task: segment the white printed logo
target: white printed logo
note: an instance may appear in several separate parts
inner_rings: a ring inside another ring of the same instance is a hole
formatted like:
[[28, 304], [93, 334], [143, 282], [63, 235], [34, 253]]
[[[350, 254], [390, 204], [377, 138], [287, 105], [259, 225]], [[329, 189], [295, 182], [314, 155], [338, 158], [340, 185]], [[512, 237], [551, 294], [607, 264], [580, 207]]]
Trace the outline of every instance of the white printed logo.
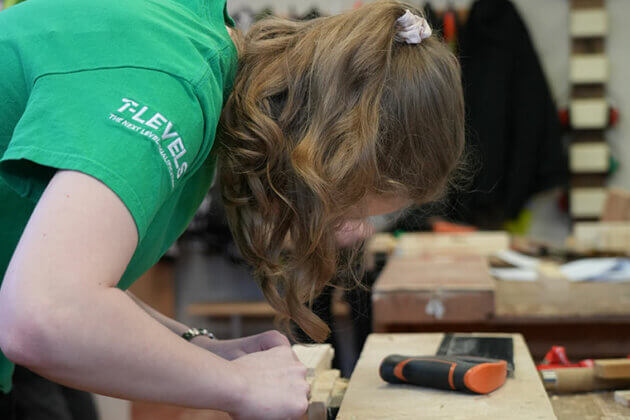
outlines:
[[[121, 107], [117, 109], [117, 113], [127, 113], [132, 114], [130, 118], [134, 123], [114, 113], [110, 113], [109, 119], [129, 129], [149, 138], [155, 142], [170, 174], [172, 187], [174, 187], [175, 173], [178, 180], [183, 176], [188, 168], [188, 162], [183, 161], [187, 151], [181, 136], [174, 129], [174, 124], [158, 112], [153, 112], [151, 118], [143, 119], [149, 108], [148, 106], [142, 106], [138, 103], [130, 99], [123, 98]], [[162, 146], [162, 142], [167, 143], [166, 148], [170, 155], [170, 159], [167, 155]], [[173, 163], [176, 168], [173, 170]]]

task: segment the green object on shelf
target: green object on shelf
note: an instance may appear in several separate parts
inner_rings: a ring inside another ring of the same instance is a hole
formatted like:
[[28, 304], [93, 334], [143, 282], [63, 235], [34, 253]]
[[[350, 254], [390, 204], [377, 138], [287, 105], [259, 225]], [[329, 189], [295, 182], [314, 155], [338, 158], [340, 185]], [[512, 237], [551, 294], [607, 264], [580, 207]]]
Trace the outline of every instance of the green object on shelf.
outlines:
[[516, 219], [508, 221], [504, 223], [504, 227], [510, 234], [517, 235], [526, 235], [529, 231], [532, 224], [532, 220], [533, 216], [531, 211], [527, 209], [523, 209], [519, 214]]
[[615, 158], [612, 156], [610, 156], [609, 161], [609, 174], [611, 175], [617, 172], [620, 166], [619, 161]]
[[393, 235], [394, 235], [395, 238], [399, 238], [406, 233], [404, 230], [399, 230], [401, 229], [394, 231]]

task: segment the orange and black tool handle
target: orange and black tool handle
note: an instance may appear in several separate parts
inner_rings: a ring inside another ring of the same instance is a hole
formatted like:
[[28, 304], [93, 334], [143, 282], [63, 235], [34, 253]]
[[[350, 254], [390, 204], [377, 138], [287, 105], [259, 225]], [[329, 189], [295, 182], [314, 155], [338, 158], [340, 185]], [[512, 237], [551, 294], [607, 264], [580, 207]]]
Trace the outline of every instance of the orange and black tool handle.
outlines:
[[461, 356], [452, 357], [442, 356], [427, 356], [423, 357], [392, 355], [384, 359], [380, 367], [380, 377], [388, 383], [399, 384], [405, 383], [440, 389], [462, 391], [469, 391], [474, 393], [485, 394], [493, 391], [501, 386], [505, 382], [507, 374], [507, 362], [502, 360], [469, 357]]

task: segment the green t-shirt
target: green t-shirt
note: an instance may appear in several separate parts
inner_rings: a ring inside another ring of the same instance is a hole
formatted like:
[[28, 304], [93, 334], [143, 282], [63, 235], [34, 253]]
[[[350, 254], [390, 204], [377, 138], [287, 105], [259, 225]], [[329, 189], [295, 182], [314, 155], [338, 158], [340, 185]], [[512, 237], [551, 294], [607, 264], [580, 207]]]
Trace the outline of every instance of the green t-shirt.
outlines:
[[[155, 263], [185, 229], [209, 188], [213, 178], [216, 157], [212, 150], [220, 111], [231, 90], [237, 63], [236, 50], [225, 26], [234, 24], [226, 13], [225, 0], [110, 0], [103, 2], [88, 0], [29, 0], [0, 13], [0, 282], [27, 221], [49, 180], [57, 169], [79, 170], [100, 180], [119, 196], [134, 218], [139, 234], [138, 246], [118, 286], [124, 289]], [[0, 352], [0, 391], [10, 391], [13, 366]]]

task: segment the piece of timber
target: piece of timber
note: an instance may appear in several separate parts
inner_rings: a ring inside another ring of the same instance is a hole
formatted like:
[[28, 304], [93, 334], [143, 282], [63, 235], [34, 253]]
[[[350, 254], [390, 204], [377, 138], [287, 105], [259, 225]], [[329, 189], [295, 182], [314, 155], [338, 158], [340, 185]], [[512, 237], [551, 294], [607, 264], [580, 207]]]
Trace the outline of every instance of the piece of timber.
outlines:
[[550, 392], [561, 393], [586, 392], [600, 390], [625, 389], [630, 385], [630, 378], [624, 379], [608, 379], [596, 377], [594, 367], [573, 367], [569, 368], [563, 368], [546, 370], [540, 371], [540, 375], [544, 383], [545, 388]]
[[441, 333], [433, 334], [372, 334], [368, 339], [352, 376], [338, 415], [337, 420], [364, 420], [387, 419], [407, 420], [436, 419], [509, 419], [513, 420], [530, 419], [556, 419], [554, 413], [523, 338], [520, 334], [480, 334], [484, 336], [512, 336], [514, 340], [514, 357], [515, 367], [514, 378], [509, 378], [502, 387], [488, 395], [476, 395], [418, 387], [411, 385], [387, 385], [379, 376], [378, 369], [383, 358], [394, 353], [406, 355], [428, 355], [435, 354], [443, 337]]
[[336, 418], [339, 409], [342, 403], [346, 391], [348, 387], [349, 383], [348, 379], [342, 378], [338, 378], [335, 382], [333, 389], [331, 393], [328, 407], [329, 417]]
[[457, 233], [406, 233], [399, 238], [394, 255], [412, 257], [426, 254], [439, 253], [464, 254], [476, 254], [485, 256], [489, 256], [501, 250], [509, 249], [510, 245], [510, 239], [508, 233], [504, 231], [491, 231], [487, 232]]
[[300, 361], [302, 363], [307, 367], [307, 377], [315, 377], [322, 372], [331, 369], [333, 359], [335, 354], [333, 347], [329, 344], [317, 344], [309, 345], [295, 344], [292, 348]]
[[331, 396], [336, 382], [340, 376], [340, 370], [327, 370], [317, 374], [311, 386], [311, 392], [307, 414], [308, 416], [308, 420], [327, 420], [328, 407], [331, 401]]
[[603, 211], [604, 205], [606, 198], [606, 189], [602, 187], [599, 188], [596, 187], [592, 188], [572, 188], [570, 191], [571, 215], [574, 217], [600, 217]]
[[593, 250], [630, 253], [630, 222], [585, 222], [575, 223], [573, 235], [572, 239], [576, 249]]
[[574, 173], [578, 172], [585, 173], [600, 173], [608, 171], [610, 164], [610, 149], [607, 143], [599, 142], [593, 142], [591, 143], [575, 143], [570, 145], [569, 150], [570, 154], [569, 158], [570, 164], [570, 170]]
[[382, 332], [387, 324], [404, 323], [433, 322], [437, 320], [452, 322], [488, 319], [494, 313], [494, 302], [495, 280], [490, 276], [486, 259], [478, 255], [434, 254], [411, 258], [403, 257], [391, 257], [373, 287], [372, 300], [374, 325], [375, 331]]
[[[582, 323], [597, 320], [614, 324], [630, 319], [630, 283], [575, 282], [571, 282], [564, 277], [557, 264], [548, 262], [541, 266], [539, 281], [533, 282], [497, 282], [495, 315], [494, 322], [519, 322], [532, 324], [569, 323]], [[623, 329], [618, 337], [620, 342], [627, 338], [627, 330]], [[563, 341], [570, 338], [566, 336], [562, 336]], [[600, 343], [592, 343], [593, 348]]]
[[609, 74], [609, 65], [608, 60], [605, 54], [576, 54], [571, 56], [570, 67], [570, 81], [573, 83], [604, 83], [608, 80]]
[[573, 38], [584, 37], [598, 37], [605, 36], [608, 31], [608, 20], [605, 8], [590, 8], [588, 9], [575, 9], [570, 12], [570, 34]]
[[595, 129], [607, 127], [609, 120], [609, 111], [608, 104], [604, 97], [595, 98], [573, 99], [570, 104], [570, 124], [573, 129]]
[[630, 358], [619, 358], [617, 359], [599, 359], [594, 361], [595, 373], [597, 377], [611, 379], [630, 378]]

